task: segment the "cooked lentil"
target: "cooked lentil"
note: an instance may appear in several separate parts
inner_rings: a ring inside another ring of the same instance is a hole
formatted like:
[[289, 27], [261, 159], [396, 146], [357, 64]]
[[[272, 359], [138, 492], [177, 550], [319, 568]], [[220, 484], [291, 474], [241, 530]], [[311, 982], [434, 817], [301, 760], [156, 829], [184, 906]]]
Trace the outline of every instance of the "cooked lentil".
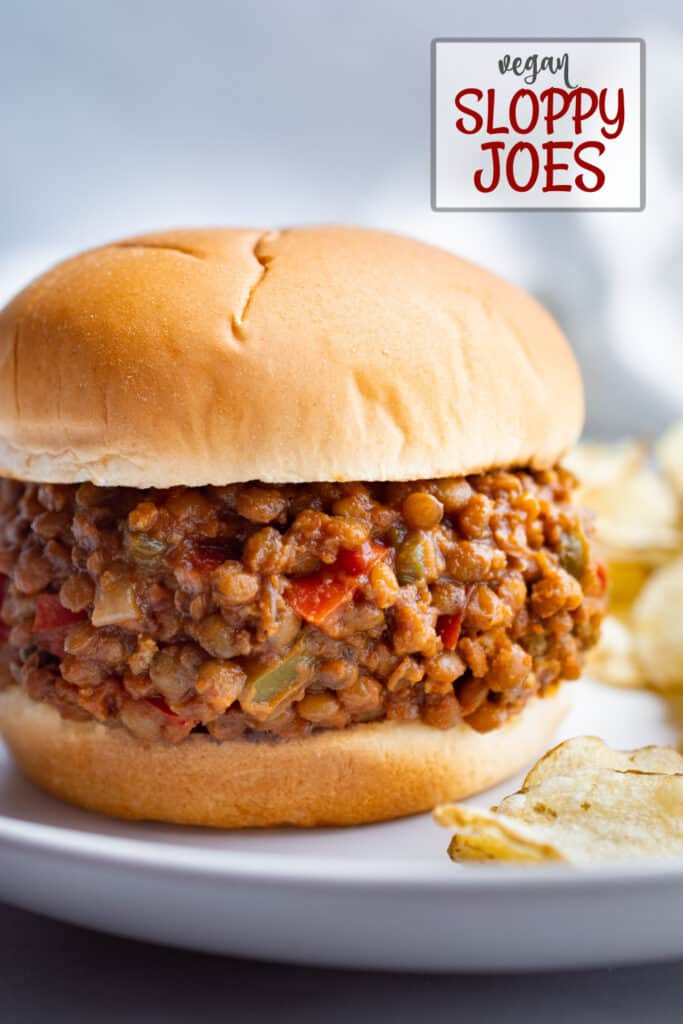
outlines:
[[575, 480], [563, 468], [492, 472], [463, 478], [390, 484], [342, 483], [275, 486], [258, 484], [142, 491], [127, 488], [0, 482], [0, 570], [4, 593], [1, 611], [13, 679], [35, 700], [50, 702], [66, 717], [121, 723], [141, 739], [179, 742], [196, 730], [224, 739], [250, 734], [287, 737], [369, 721], [419, 719], [438, 729], [464, 721], [482, 732], [499, 726], [531, 697], [580, 674], [583, 652], [596, 641], [604, 603], [604, 581], [589, 553], [585, 516], [570, 502]]

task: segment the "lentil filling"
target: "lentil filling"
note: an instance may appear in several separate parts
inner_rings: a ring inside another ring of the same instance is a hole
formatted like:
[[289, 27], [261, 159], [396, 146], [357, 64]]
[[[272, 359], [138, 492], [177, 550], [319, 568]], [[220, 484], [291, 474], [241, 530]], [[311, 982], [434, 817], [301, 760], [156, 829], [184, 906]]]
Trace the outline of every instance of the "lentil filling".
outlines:
[[442, 730], [463, 720], [479, 732], [495, 729], [534, 696], [580, 674], [584, 651], [596, 641], [604, 606], [605, 574], [590, 556], [584, 515], [570, 501], [575, 482], [569, 471], [495, 471], [466, 477], [404, 483], [329, 483], [276, 486], [254, 483], [217, 487], [144, 490], [0, 481], [0, 575], [3, 633], [12, 678], [33, 700], [51, 703], [66, 718], [119, 723], [143, 740], [179, 742], [195, 731], [220, 739], [263, 735], [290, 737], [377, 720], [418, 720]]

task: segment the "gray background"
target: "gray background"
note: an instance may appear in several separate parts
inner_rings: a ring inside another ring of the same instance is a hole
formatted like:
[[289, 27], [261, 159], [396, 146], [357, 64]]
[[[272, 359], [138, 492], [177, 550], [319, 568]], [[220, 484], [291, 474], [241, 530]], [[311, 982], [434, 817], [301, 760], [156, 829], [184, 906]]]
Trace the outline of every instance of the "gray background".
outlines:
[[[590, 433], [598, 435], [657, 431], [683, 410], [683, 347], [680, 340], [683, 239], [683, 15], [680, 4], [661, 0], [608, 2], [463, 4], [453, 0], [220, 3], [209, 0], [120, 0], [108, 3], [87, 0], [6, 0], [0, 7], [0, 299], [48, 263], [81, 247], [134, 231], [189, 223], [273, 224], [352, 221], [387, 227], [434, 241], [489, 265], [534, 291], [558, 315], [579, 353], [587, 382]], [[0, 1015], [5, 1020], [213, 1020], [453, 1020], [604, 1021], [681, 1020], [681, 965], [515, 978], [395, 977], [246, 964], [184, 954], [95, 935], [0, 907], [0, 941], [3, 951]], [[648, 208], [643, 214], [445, 214], [429, 210], [429, 40], [435, 36], [545, 35], [644, 35], [648, 48]]]
[[174, 1024], [225, 1022], [283, 1024], [335, 1024], [339, 1022], [409, 1024], [549, 1024], [667, 1024], [681, 1021], [682, 964], [665, 964], [621, 969], [527, 975], [457, 976], [346, 972], [224, 959], [124, 941], [92, 933], [0, 906], [0, 937], [4, 940], [0, 1014], [7, 1022], [63, 1024], [130, 1022]]

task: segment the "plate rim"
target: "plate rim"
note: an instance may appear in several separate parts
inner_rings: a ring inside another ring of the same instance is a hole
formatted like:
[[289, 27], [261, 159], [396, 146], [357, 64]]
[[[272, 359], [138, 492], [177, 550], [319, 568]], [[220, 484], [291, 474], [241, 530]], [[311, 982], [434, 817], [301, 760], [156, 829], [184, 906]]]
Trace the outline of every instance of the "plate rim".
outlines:
[[88, 860], [114, 867], [238, 882], [250, 882], [343, 888], [397, 888], [430, 891], [449, 889], [482, 893], [509, 888], [526, 891], [605, 887], [656, 886], [674, 882], [683, 883], [683, 857], [571, 866], [478, 865], [456, 866], [448, 862], [444, 843], [444, 862], [437, 865], [429, 862], [391, 861], [390, 857], [356, 859], [334, 855], [263, 853], [207, 849], [187, 843], [179, 844], [146, 838], [109, 836], [76, 828], [32, 822], [0, 814], [0, 845], [20, 851], [42, 852], [84, 862]]

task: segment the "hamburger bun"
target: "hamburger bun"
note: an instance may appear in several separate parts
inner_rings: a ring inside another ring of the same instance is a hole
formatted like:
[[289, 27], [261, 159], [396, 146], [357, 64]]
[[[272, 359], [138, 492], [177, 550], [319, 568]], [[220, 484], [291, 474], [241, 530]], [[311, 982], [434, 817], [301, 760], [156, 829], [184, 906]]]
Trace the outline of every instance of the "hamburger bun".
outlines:
[[577, 438], [583, 419], [582, 385], [574, 358], [558, 326], [534, 300], [498, 277], [451, 254], [413, 240], [363, 228], [325, 227], [274, 231], [238, 229], [179, 230], [133, 238], [86, 252], [58, 265], [24, 289], [0, 314], [0, 475], [60, 484], [88, 480], [99, 485], [155, 486], [221, 484], [251, 480], [282, 483], [354, 480], [405, 480], [465, 474], [500, 466], [551, 466]]
[[[157, 488], [245, 482], [395, 481], [464, 475], [501, 466], [550, 467], [578, 437], [583, 417], [582, 385], [574, 358], [558, 326], [534, 300], [503, 280], [447, 252], [404, 238], [366, 229], [328, 227], [272, 231], [237, 229], [180, 230], [128, 239], [71, 258], [34, 281], [0, 313], [0, 475], [42, 482]], [[37, 784], [65, 800], [116, 816], [225, 827], [354, 824], [424, 811], [442, 800], [462, 798], [505, 778], [546, 745], [566, 706], [563, 695], [532, 700], [519, 717], [485, 735], [463, 724], [446, 731], [414, 722], [385, 721], [316, 733], [304, 739], [219, 741], [196, 733], [177, 745], [140, 742], [119, 725], [61, 719], [55, 708], [30, 699], [15, 685], [0, 693], [0, 727], [19, 764]]]
[[16, 760], [31, 781], [62, 800], [115, 817], [224, 828], [352, 825], [419, 813], [445, 801], [462, 799], [497, 783], [518, 770], [547, 747], [569, 704], [566, 688], [530, 702], [522, 713], [492, 733], [479, 734], [463, 723], [445, 732], [416, 722], [385, 722], [323, 732], [304, 739], [216, 741], [207, 736], [192, 735], [180, 745], [144, 744], [119, 727], [62, 719], [53, 707], [33, 701], [16, 686], [0, 692], [0, 728]]

